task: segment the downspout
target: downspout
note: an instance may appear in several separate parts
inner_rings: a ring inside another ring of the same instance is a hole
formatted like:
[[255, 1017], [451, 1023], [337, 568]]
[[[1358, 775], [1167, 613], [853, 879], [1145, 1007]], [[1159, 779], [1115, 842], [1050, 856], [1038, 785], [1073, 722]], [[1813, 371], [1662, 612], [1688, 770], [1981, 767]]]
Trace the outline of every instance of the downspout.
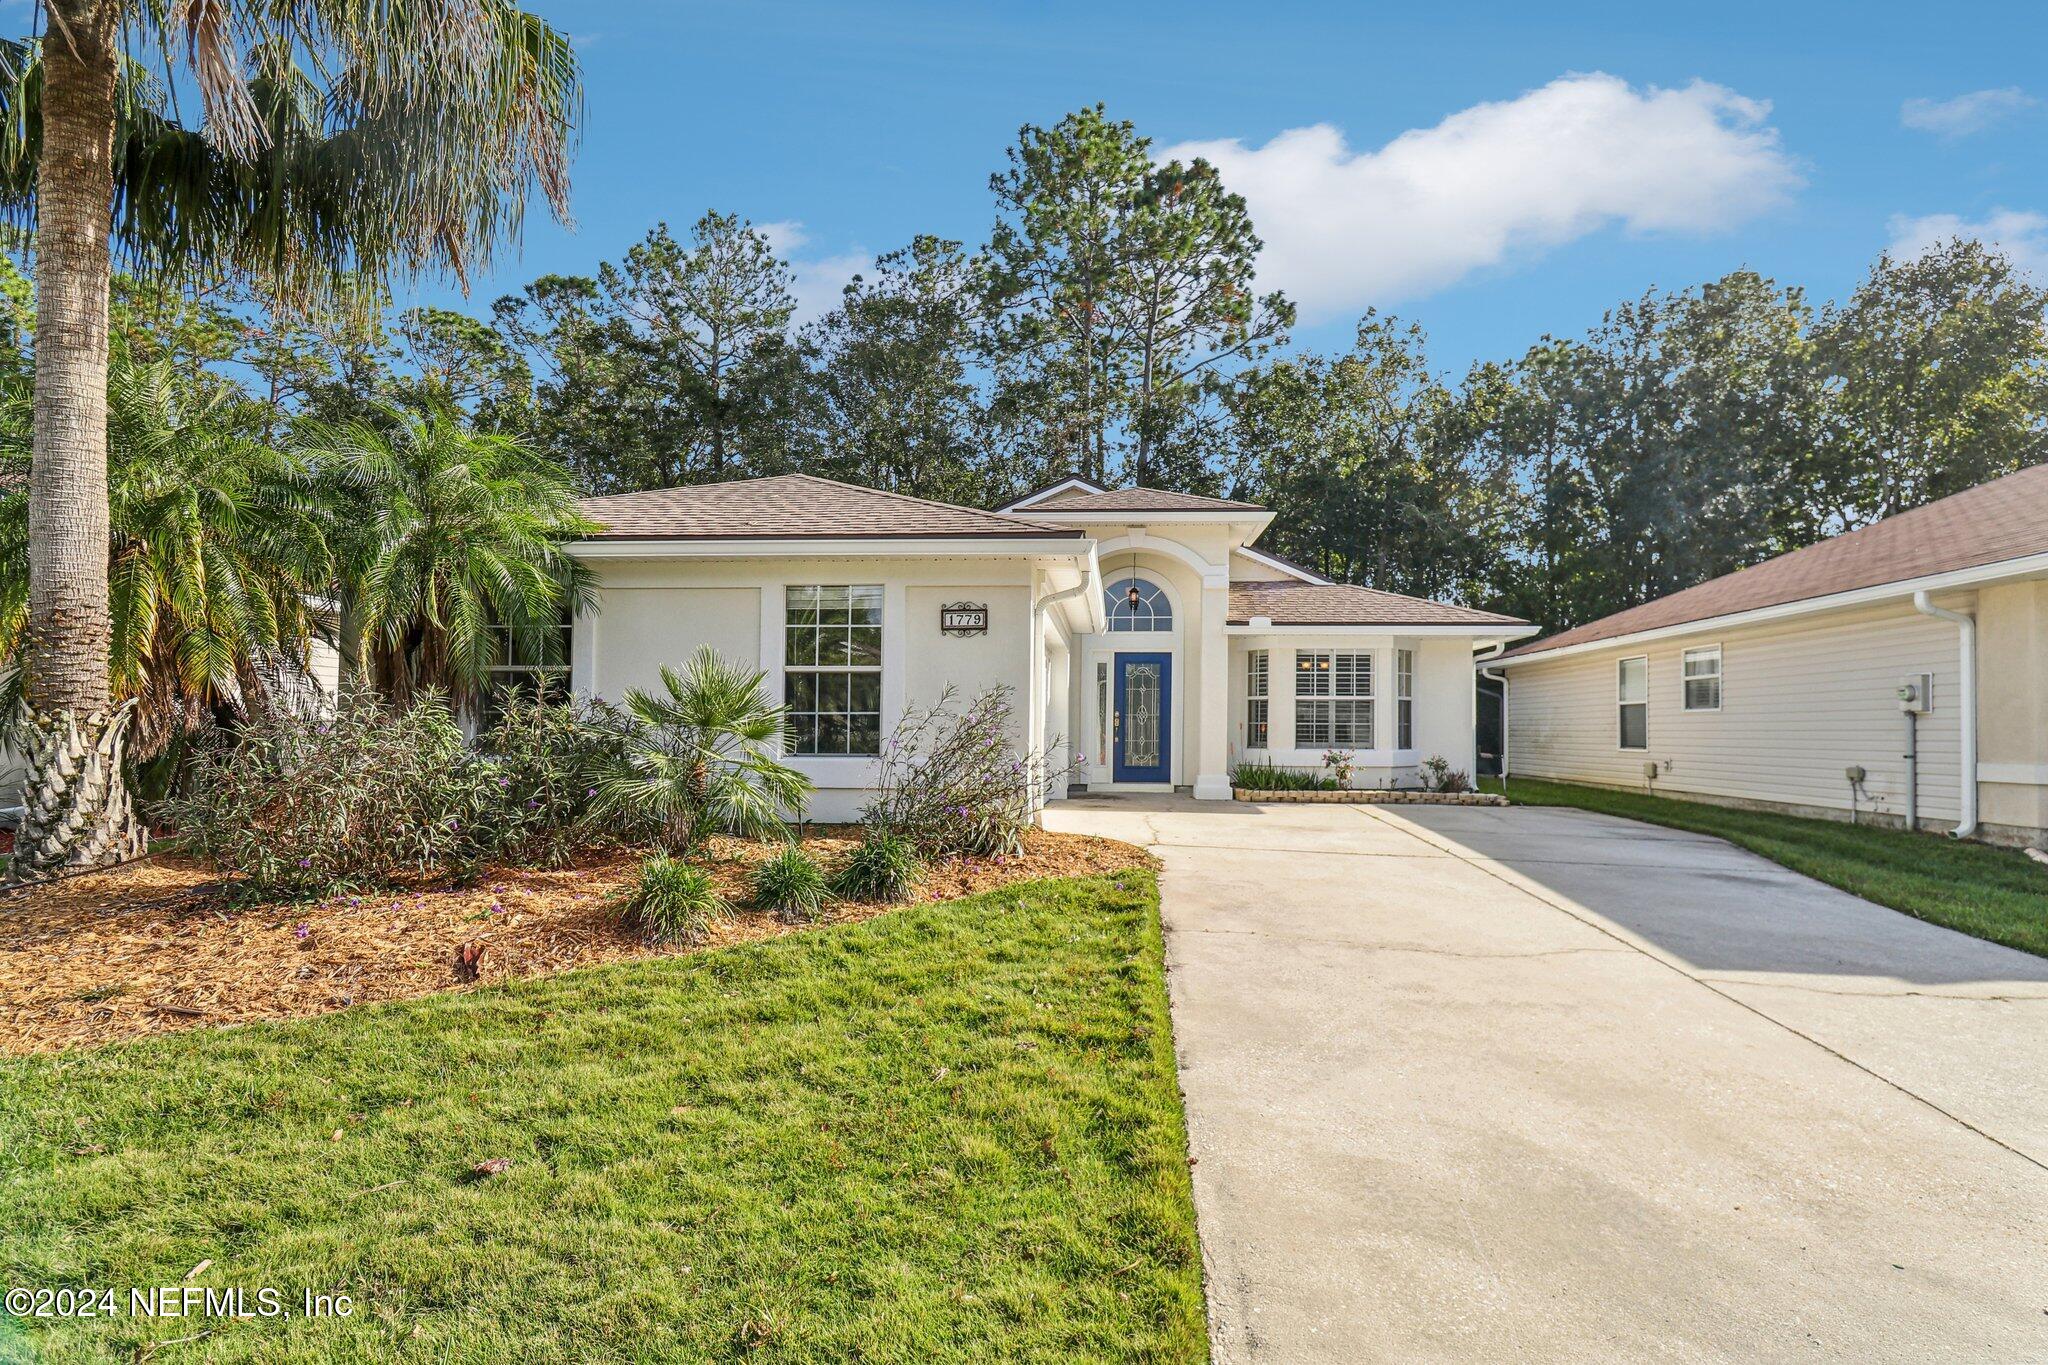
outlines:
[[[1508, 677], [1502, 672], [1484, 667], [1485, 662], [1495, 658], [1505, 650], [1507, 641], [1493, 641], [1474, 657], [1478, 675], [1501, 685], [1501, 781], [1504, 792], [1509, 778], [1509, 736]], [[1473, 789], [1477, 790], [1477, 774], [1475, 770]]]
[[[1047, 609], [1088, 592], [1100, 579], [1094, 550], [1091, 546], [1085, 568], [1076, 586], [1037, 598], [1033, 603], [1030, 625], [1033, 648], [1034, 680], [1044, 674], [1043, 653], [1043, 631]], [[1045, 788], [1042, 753], [1032, 755], [1031, 808], [1035, 816], [1045, 804]], [[1033, 723], [1042, 725], [1044, 712], [1043, 698], [1038, 700]]]
[[1978, 829], [1978, 745], [1977, 741], [1976, 622], [1971, 615], [1933, 605], [1927, 591], [1921, 590], [1914, 593], [1913, 606], [1922, 614], [1954, 623], [1959, 629], [1960, 753], [1960, 821], [1951, 836], [1958, 838], [1970, 838]]

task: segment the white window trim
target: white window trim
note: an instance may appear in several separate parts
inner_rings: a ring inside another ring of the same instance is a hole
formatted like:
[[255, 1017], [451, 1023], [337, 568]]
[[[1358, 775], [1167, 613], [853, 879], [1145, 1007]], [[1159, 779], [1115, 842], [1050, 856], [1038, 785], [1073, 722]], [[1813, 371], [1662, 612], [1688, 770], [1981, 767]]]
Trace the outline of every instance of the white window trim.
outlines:
[[1394, 653], [1395, 721], [1394, 746], [1397, 752], [1415, 752], [1415, 701], [1414, 692], [1415, 650], [1406, 648], [1397, 648]]
[[[1295, 649], [1291, 667], [1295, 685], [1291, 720], [1293, 747], [1295, 751], [1341, 749], [1354, 752], [1377, 752], [1382, 732], [1379, 723], [1377, 702], [1380, 671], [1375, 650], [1324, 646]], [[1366, 743], [1340, 741], [1335, 738], [1335, 701], [1365, 702], [1365, 713]], [[1327, 655], [1331, 661], [1331, 691], [1325, 695], [1304, 693], [1299, 689], [1301, 655]], [[1365, 658], [1368, 692], [1339, 694], [1335, 690], [1336, 658], [1341, 655]], [[1313, 705], [1328, 703], [1332, 738], [1327, 741], [1312, 741], [1305, 744], [1301, 733], [1300, 708], [1304, 701]]]
[[[1246, 650], [1245, 746], [1248, 751], [1269, 752], [1271, 748], [1273, 688], [1272, 681], [1271, 651], [1267, 649]], [[1265, 732], [1261, 742], [1253, 743], [1253, 723], [1251, 709], [1253, 702], [1262, 702], [1266, 708], [1263, 723]], [[1251, 690], [1254, 676], [1253, 661], [1263, 659], [1263, 667], [1258, 669], [1261, 690], [1255, 693]]]
[[[1616, 660], [1615, 689], [1616, 751], [1622, 753], [1647, 753], [1650, 747], [1648, 743], [1650, 679], [1650, 659], [1648, 654], [1622, 656]], [[1620, 743], [1620, 709], [1623, 704], [1644, 706], [1644, 731], [1645, 743], [1640, 746], [1628, 746]], [[1642, 702], [1624, 703], [1621, 693], [1623, 668], [1628, 662], [1642, 661], [1644, 674], [1644, 696]]]
[[[1178, 634], [1182, 618], [1182, 606], [1178, 595], [1164, 579], [1141, 568], [1134, 570], [1126, 568], [1119, 572], [1112, 566], [1104, 569], [1102, 595], [1104, 611], [1104, 627], [1100, 634], [1122, 640], [1171, 639]], [[1113, 601], [1116, 587], [1134, 578], [1154, 590], [1165, 603], [1170, 623], [1165, 628], [1121, 629], [1116, 628], [1116, 610]]]
[[[1708, 645], [1687, 647], [1681, 651], [1679, 674], [1681, 711], [1691, 713], [1716, 713], [1721, 710], [1725, 695], [1722, 645], [1718, 642]], [[1712, 654], [1715, 666], [1711, 676], [1715, 683], [1716, 704], [1711, 707], [1689, 705], [1687, 682], [1701, 679], [1689, 678], [1686, 672], [1686, 664], [1690, 656]]]
[[[1113, 772], [1113, 757], [1110, 732], [1111, 722], [1111, 659], [1102, 658], [1095, 661], [1094, 695], [1096, 711], [1096, 733], [1095, 754], [1091, 764], [1091, 781], [1106, 781]], [[1101, 777], [1095, 777], [1093, 770], [1099, 770]]]
[[[565, 694], [569, 692], [575, 623], [573, 615], [565, 612], [562, 620], [555, 625], [523, 628], [532, 631], [553, 631], [558, 633], [562, 652], [558, 663], [507, 662], [503, 651], [486, 669], [485, 692], [489, 694], [507, 680], [531, 676], [538, 684], [544, 679], [559, 678]], [[470, 709], [469, 721], [480, 729], [495, 704], [487, 694], [477, 699]], [[493, 632], [505, 631], [504, 644], [510, 647], [512, 630], [519, 629], [494, 624]], [[533, 696], [540, 699], [545, 693], [545, 687], [536, 685]]]
[[[777, 648], [781, 656], [781, 703], [787, 708], [791, 676], [797, 675], [814, 676], [871, 673], [877, 677], [877, 689], [881, 710], [877, 713], [877, 738], [875, 752], [808, 752], [788, 745], [787, 730], [778, 746], [786, 756], [807, 762], [822, 760], [826, 761], [872, 763], [879, 759], [882, 746], [888, 738], [889, 698], [886, 693], [888, 653], [889, 593], [886, 584], [789, 582], [781, 585], [780, 640], [785, 643]], [[881, 593], [883, 618], [877, 628], [880, 651], [875, 665], [810, 665], [789, 663], [786, 650], [790, 595], [797, 590], [817, 590], [824, 588], [873, 588]]]

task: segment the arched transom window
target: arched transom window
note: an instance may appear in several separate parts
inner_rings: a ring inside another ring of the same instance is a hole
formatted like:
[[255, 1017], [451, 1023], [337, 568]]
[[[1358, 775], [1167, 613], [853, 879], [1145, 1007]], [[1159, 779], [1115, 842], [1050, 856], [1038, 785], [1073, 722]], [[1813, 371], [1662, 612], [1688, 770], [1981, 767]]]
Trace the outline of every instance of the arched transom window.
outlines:
[[[1116, 632], [1170, 631], [1173, 627], [1172, 607], [1164, 591], [1158, 584], [1142, 577], [1126, 576], [1105, 588], [1105, 602], [1109, 631]], [[1134, 585], [1137, 593], [1135, 606], [1131, 598]]]

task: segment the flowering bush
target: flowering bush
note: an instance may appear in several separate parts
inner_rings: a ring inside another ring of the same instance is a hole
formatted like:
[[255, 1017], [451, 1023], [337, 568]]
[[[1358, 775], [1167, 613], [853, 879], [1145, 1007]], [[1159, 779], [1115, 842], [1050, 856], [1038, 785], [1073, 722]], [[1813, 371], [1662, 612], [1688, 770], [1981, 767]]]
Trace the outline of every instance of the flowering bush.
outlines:
[[1466, 771], [1451, 768], [1448, 761], [1440, 755], [1434, 755], [1419, 764], [1419, 775], [1425, 791], [1444, 793], [1463, 793], [1473, 790]]
[[178, 795], [162, 805], [160, 814], [202, 855], [261, 895], [315, 895], [357, 884], [387, 881], [400, 873], [467, 866], [499, 840], [490, 817], [502, 810], [506, 792], [494, 768], [474, 756], [444, 703], [430, 696], [400, 710], [387, 709], [369, 695], [351, 692], [339, 698], [331, 715], [279, 711], [253, 716], [236, 734], [216, 733], [199, 746]]
[[393, 710], [365, 691], [348, 690], [328, 715], [279, 711], [254, 716], [234, 734], [216, 733], [199, 747], [178, 794], [158, 811], [202, 855], [258, 896], [310, 896], [415, 874], [451, 871], [465, 875], [482, 858], [505, 855], [561, 860], [576, 843], [589, 839], [597, 773], [621, 744], [616, 722], [603, 708], [510, 701], [480, 750], [471, 748], [444, 702], [431, 696]]
[[1326, 751], [1322, 757], [1322, 764], [1330, 770], [1334, 787], [1338, 789], [1349, 788], [1351, 775], [1356, 761], [1354, 752], [1348, 750], [1333, 748]]
[[627, 741], [628, 723], [617, 711], [601, 703], [539, 701], [516, 694], [504, 698], [492, 728], [478, 738], [479, 747], [494, 767], [500, 809], [491, 826], [498, 850], [532, 862], [561, 866], [575, 849], [635, 832], [616, 821], [608, 821], [601, 832], [593, 818], [602, 776], [619, 762]]
[[863, 825], [904, 838], [925, 858], [956, 854], [1013, 855], [1021, 851], [1034, 806], [1034, 782], [1047, 789], [1063, 774], [1049, 771], [1042, 755], [1018, 750], [1013, 741], [1013, 710], [1008, 687], [991, 687], [959, 707], [955, 688], [948, 687], [931, 706], [911, 708], [883, 745], [875, 795], [861, 813]]

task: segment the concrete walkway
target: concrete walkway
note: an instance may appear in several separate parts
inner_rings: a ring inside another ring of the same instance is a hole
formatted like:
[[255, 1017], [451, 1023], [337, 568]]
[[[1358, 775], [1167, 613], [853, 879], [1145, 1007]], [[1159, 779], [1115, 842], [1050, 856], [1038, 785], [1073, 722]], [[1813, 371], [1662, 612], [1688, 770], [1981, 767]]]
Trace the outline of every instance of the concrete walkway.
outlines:
[[1100, 797], [1055, 805], [1047, 824], [1147, 843], [1162, 857], [1169, 976], [1217, 1358], [1224, 1361], [1506, 1360], [2048, 1360], [2048, 961], [1939, 929], [1820, 885], [1714, 839], [1568, 810], [1231, 804]]

